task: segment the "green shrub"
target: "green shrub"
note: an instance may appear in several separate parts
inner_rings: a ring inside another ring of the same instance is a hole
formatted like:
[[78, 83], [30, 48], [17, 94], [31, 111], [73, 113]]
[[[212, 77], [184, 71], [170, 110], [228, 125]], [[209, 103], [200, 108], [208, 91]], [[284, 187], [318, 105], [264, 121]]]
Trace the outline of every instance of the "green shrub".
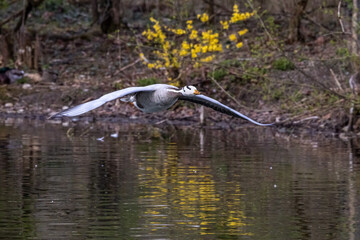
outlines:
[[350, 52], [349, 52], [348, 48], [344, 47], [340, 47], [336, 49], [336, 55], [340, 57], [348, 57], [350, 56]]
[[225, 67], [239, 67], [241, 66], [241, 62], [239, 60], [235, 59], [229, 59], [225, 60], [219, 63], [220, 66]]
[[158, 83], [159, 82], [157, 78], [152, 78], [153, 77], [149, 78], [145, 78], [139, 79], [137, 81], [139, 86], [145, 86]]
[[213, 77], [216, 81], [217, 79], [217, 81], [222, 79], [227, 75], [229, 74], [227, 70], [222, 68], [220, 68], [213, 71], [214, 72], [209, 73], [210, 77]]
[[256, 66], [252, 67], [248, 66], [250, 67], [244, 68], [244, 71], [241, 77], [242, 79], [246, 81], [250, 81], [250, 80], [263, 77], [266, 73], [267, 70], [265, 68], [257, 67]]
[[295, 69], [295, 66], [291, 61], [284, 57], [283, 57], [276, 59], [273, 63], [273, 68], [275, 69], [284, 71], [293, 70]]
[[28, 79], [23, 77], [23, 78], [17, 80], [16, 82], [20, 84], [28, 83], [29, 82]]

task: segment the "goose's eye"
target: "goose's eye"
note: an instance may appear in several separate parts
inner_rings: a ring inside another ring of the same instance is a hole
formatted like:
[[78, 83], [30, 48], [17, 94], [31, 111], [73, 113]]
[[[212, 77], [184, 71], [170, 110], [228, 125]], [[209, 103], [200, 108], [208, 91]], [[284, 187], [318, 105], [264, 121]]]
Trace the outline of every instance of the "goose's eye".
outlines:
[[185, 89], [183, 89], [183, 92], [185, 92]]

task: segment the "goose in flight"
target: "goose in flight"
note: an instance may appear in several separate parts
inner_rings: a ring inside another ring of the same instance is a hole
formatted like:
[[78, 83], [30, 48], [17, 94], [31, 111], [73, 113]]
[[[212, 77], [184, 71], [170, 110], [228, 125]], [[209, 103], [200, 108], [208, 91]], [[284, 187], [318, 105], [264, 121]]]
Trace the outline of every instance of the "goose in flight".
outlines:
[[176, 103], [179, 100], [183, 100], [203, 105], [225, 114], [250, 121], [250, 122], [260, 126], [269, 126], [273, 124], [263, 124], [256, 121], [225, 105], [216, 100], [201, 94], [194, 86], [187, 86], [180, 88], [165, 84], [155, 84], [142, 87], [131, 87], [109, 93], [99, 98], [76, 106], [53, 115], [49, 118], [66, 116], [67, 117], [74, 117], [95, 109], [110, 101], [120, 98], [121, 101], [130, 102], [138, 109], [145, 113], [152, 113], [166, 110]]

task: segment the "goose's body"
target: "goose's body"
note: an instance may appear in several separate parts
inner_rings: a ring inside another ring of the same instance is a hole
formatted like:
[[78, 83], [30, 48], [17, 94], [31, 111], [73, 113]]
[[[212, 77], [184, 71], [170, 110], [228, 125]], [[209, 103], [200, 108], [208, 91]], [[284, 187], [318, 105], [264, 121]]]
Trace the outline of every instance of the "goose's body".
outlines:
[[13, 69], [6, 67], [2, 67], [4, 68], [0, 68], [0, 84], [11, 84], [20, 79], [24, 77], [24, 71], [19, 70], [15, 69]]
[[124, 101], [133, 103], [138, 109], [146, 113], [150, 113], [164, 111], [171, 107], [179, 100], [189, 101], [209, 107], [215, 110], [235, 117], [242, 118], [260, 126], [268, 126], [273, 124], [264, 124], [260, 123], [221, 103], [214, 99], [200, 94], [196, 88], [192, 86], [186, 86], [180, 89], [171, 85], [163, 84], [155, 84], [143, 87], [131, 87], [106, 94], [99, 98], [79, 105], [56, 114], [51, 117], [59, 117], [63, 116], [72, 117], [77, 116], [97, 108], [108, 102], [119, 98]]
[[179, 89], [170, 85], [160, 84], [156, 84], [152, 86], [156, 89], [153, 91], [143, 91], [137, 92], [131, 95], [130, 96], [129, 100], [123, 98], [122, 100], [131, 102], [140, 110], [146, 113], [150, 113], [164, 111], [171, 107], [171, 106], [175, 104], [178, 99], [178, 93], [172, 91], [176, 91]]

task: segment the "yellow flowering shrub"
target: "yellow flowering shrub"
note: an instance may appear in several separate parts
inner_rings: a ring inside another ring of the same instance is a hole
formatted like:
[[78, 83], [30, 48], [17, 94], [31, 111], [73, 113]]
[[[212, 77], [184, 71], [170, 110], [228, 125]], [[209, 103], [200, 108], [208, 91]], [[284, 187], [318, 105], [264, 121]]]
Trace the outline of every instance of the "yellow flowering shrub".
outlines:
[[162, 26], [158, 20], [151, 18], [152, 26], [143, 32], [142, 34], [149, 42], [154, 44], [154, 49], [152, 52], [151, 61], [145, 58], [144, 54], [140, 52], [140, 57], [145, 65], [150, 69], [161, 69], [166, 71], [169, 81], [173, 81], [174, 79], [178, 78], [184, 63], [191, 63], [194, 68], [199, 67], [203, 64], [213, 62], [216, 58], [216, 54], [224, 51], [223, 44], [226, 44], [226, 49], [232, 47], [240, 48], [244, 45], [240, 40], [242, 36], [249, 31], [245, 29], [235, 32], [227, 33], [232, 25], [248, 19], [254, 15], [254, 13], [240, 13], [236, 3], [233, 8], [233, 12], [229, 20], [222, 20], [219, 22], [221, 26], [221, 35], [208, 28], [198, 29], [193, 26], [195, 22], [207, 23], [209, 20], [209, 15], [205, 13], [197, 15], [197, 20], [188, 20], [183, 28], [173, 28], [166, 26]]
[[197, 15], [197, 18], [201, 20], [201, 22], [203, 22], [204, 23], [209, 21], [209, 17], [207, 13], [203, 13], [202, 15], [200, 14]]
[[230, 41], [236, 42], [237, 40], [237, 38], [235, 34], [231, 34], [229, 37]]
[[220, 21], [220, 23], [222, 26], [224, 30], [230, 29], [229, 28], [229, 22], [227, 21]]

